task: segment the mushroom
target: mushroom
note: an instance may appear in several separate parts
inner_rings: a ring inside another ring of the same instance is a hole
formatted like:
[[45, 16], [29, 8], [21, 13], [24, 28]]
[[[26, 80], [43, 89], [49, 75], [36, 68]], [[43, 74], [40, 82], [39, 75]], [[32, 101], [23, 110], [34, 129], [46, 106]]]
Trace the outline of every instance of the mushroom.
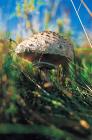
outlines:
[[61, 63], [63, 70], [63, 72], [66, 78], [67, 75], [69, 75], [69, 63], [72, 59], [73, 60], [74, 53], [73, 52], [73, 46], [70, 41], [62, 36], [55, 32], [49, 31], [44, 31], [42, 32], [41, 32], [34, 34], [30, 37], [21, 42], [16, 48], [15, 50], [16, 54], [19, 54], [17, 55], [21, 56], [26, 59], [32, 62], [36, 62], [38, 61], [44, 63], [44, 62], [48, 64], [52, 64], [56, 66], [59, 66]]

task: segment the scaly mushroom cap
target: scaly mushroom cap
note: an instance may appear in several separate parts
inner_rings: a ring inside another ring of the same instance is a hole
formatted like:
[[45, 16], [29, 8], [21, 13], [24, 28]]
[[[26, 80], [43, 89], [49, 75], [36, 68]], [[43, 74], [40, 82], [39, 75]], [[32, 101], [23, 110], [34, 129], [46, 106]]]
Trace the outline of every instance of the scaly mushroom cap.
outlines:
[[24, 54], [28, 55], [29, 54], [32, 60], [34, 61], [36, 59], [32, 59], [33, 56], [38, 59], [37, 55], [38, 56], [42, 57], [40, 56], [44, 55], [48, 57], [47, 60], [48, 58], [48, 60], [52, 58], [50, 57], [56, 57], [55, 61], [59, 61], [57, 60], [62, 58], [60, 57], [68, 58], [66, 59], [72, 60], [73, 58], [73, 46], [70, 41], [66, 39], [62, 36], [61, 36], [57, 33], [50, 31], [42, 31], [44, 32], [40, 32], [32, 35], [30, 38], [26, 39], [22, 42], [16, 47], [15, 52], [20, 55]]

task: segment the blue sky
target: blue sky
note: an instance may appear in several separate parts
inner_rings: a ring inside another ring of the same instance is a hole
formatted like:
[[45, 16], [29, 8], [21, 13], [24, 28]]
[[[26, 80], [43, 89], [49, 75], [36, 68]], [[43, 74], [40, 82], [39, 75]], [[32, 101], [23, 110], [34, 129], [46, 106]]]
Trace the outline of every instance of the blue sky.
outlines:
[[[12, 16], [16, 9], [16, 3], [18, 2], [22, 3], [24, 1], [22, 0], [0, 0], [0, 27], [1, 25], [0, 29], [4, 28], [8, 31], [11, 31], [17, 28], [17, 23], [18, 25], [19, 19], [17, 17], [13, 16]], [[59, 3], [58, 8], [56, 13], [57, 13], [56, 17], [57, 16], [61, 13], [60, 12], [64, 13], [64, 9], [65, 10], [69, 12], [69, 18], [70, 16], [72, 31], [73, 29], [76, 35], [80, 32], [82, 31], [82, 29], [78, 19], [76, 15], [72, 5], [70, 1], [71, 0], [61, 0], [60, 5]], [[91, 18], [87, 11], [82, 4], [79, 14], [86, 29], [90, 31], [92, 30], [92, 16]], [[91, 0], [84, 0], [91, 11], [92, 11], [92, 5]], [[73, 0], [76, 7], [78, 10], [79, 3], [80, 5], [80, 0]], [[39, 8], [40, 14], [40, 19], [41, 17], [41, 20], [43, 15], [42, 15], [44, 8], [44, 6], [43, 6]], [[54, 1], [52, 0], [46, 0], [47, 2], [50, 1]], [[39, 0], [35, 0], [37, 4], [37, 2]], [[53, 0], [56, 1], [60, 1], [58, 0]]]

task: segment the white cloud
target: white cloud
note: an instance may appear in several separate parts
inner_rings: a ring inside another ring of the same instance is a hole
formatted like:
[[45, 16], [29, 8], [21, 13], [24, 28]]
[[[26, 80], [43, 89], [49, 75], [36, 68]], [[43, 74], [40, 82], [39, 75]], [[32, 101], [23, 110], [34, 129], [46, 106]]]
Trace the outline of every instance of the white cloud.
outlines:
[[92, 49], [92, 31], [88, 29], [86, 29], [86, 32], [88, 36], [89, 40], [87, 38], [85, 34], [83, 34], [83, 44], [88, 44], [90, 48], [91, 47]]
[[[84, 32], [82, 31], [81, 31], [77, 33], [77, 37], [73, 39], [76, 40], [77, 44], [81, 46], [85, 45], [83, 44], [88, 44], [89, 46], [89, 42]], [[86, 29], [87, 34], [89, 39], [92, 45], [92, 31], [88, 29]], [[91, 46], [90, 45], [90, 47], [91, 47]]]
[[0, 8], [0, 32], [6, 32], [7, 28], [6, 23], [7, 23], [5, 18], [3, 16], [2, 10]]
[[71, 20], [69, 16], [65, 13], [63, 13], [61, 17], [62, 18], [64, 31], [67, 32], [71, 30]]
[[11, 34], [14, 39], [18, 36], [18, 37], [25, 38], [29, 36], [30, 36], [31, 32], [31, 30], [29, 30], [27, 31], [25, 27], [25, 21], [21, 22], [18, 23], [16, 28], [12, 29]]
[[[31, 28], [26, 29], [26, 19], [23, 20], [19, 22], [18, 23], [16, 28], [12, 29], [11, 33], [13, 38], [15, 39], [17, 36], [22, 38], [26, 38], [30, 36], [32, 33]], [[40, 13], [36, 12], [38, 13], [34, 14], [33, 18], [32, 16], [32, 21], [30, 21], [32, 25], [33, 30], [37, 32], [40, 30], [40, 24], [39, 19], [39, 15], [38, 14]]]
[[34, 30], [38, 32], [40, 29], [40, 24], [41, 24], [39, 20], [39, 13], [40, 12], [36, 13], [37, 14], [33, 16], [32, 21], [32, 25]]

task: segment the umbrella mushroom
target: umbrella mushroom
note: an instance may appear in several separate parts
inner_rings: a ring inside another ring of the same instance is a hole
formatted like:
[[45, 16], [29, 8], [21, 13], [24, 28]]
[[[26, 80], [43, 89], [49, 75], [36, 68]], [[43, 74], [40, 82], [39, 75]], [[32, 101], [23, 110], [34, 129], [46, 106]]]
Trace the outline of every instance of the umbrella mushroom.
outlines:
[[37, 62], [35, 61], [43, 62], [55, 65], [55, 66], [59, 66], [61, 63], [63, 70], [63, 72], [66, 78], [69, 74], [69, 63], [72, 59], [73, 60], [74, 53], [73, 52], [73, 46], [70, 41], [62, 36], [61, 36], [57, 33], [50, 31], [44, 31], [42, 32], [41, 32], [34, 34], [30, 37], [27, 39], [26, 39], [17, 46], [15, 50], [16, 54], [19, 54], [17, 55], [21, 56], [26, 59], [32, 62]]

